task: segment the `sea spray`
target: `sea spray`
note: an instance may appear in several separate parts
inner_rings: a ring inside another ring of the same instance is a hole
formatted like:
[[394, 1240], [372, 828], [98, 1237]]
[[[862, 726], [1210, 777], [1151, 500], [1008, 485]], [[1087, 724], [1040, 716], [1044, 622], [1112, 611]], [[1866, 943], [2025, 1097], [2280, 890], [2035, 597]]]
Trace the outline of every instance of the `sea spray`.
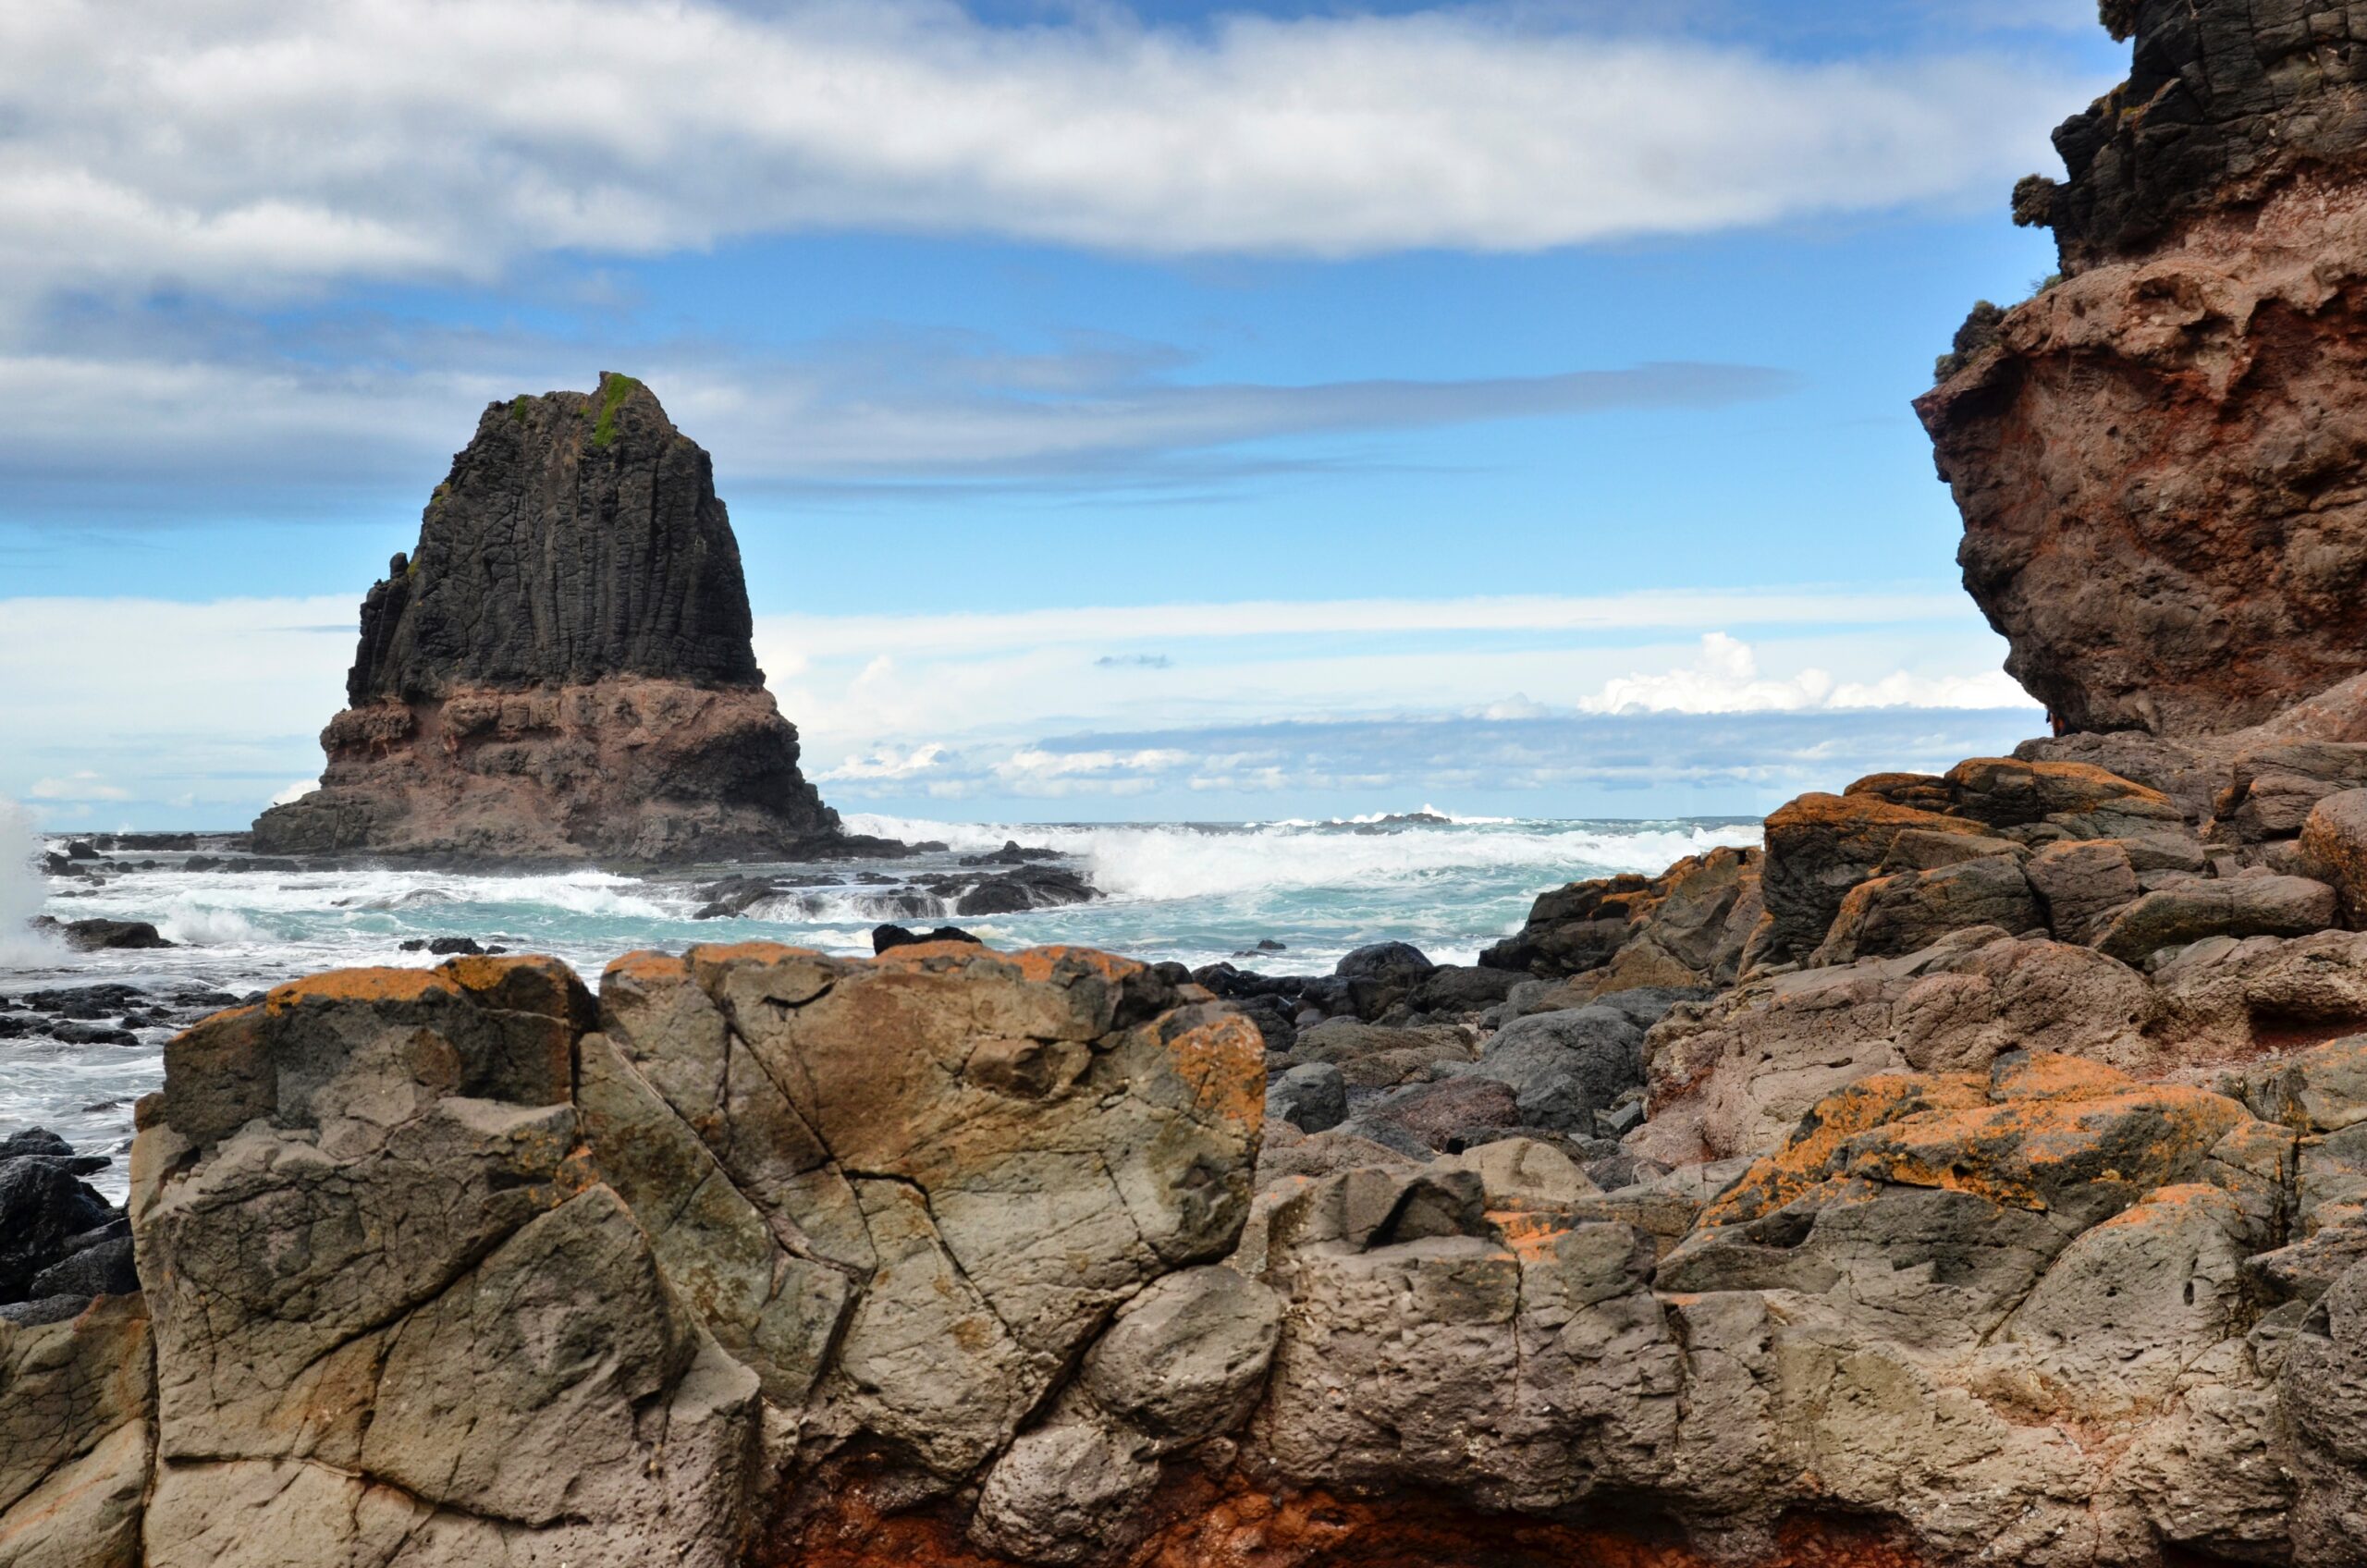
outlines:
[[[1400, 897], [1457, 874], [1531, 876], [1533, 893], [1562, 881], [1613, 872], [1658, 873], [1673, 862], [1720, 845], [1756, 845], [1763, 836], [1756, 822], [1561, 822], [1451, 817], [1426, 805], [1421, 822], [1403, 815], [1244, 824], [981, 825], [848, 813], [849, 831], [948, 842], [960, 851], [991, 850], [1010, 839], [1078, 856], [1094, 886], [1110, 897], [1149, 901], [1353, 888], [1394, 891]], [[1385, 830], [1391, 823], [1412, 823], [1403, 830]]]
[[30, 813], [18, 803], [0, 797], [0, 969], [54, 966], [63, 956], [62, 945], [34, 929], [32, 923], [43, 912], [46, 892], [38, 864], [43, 847]]

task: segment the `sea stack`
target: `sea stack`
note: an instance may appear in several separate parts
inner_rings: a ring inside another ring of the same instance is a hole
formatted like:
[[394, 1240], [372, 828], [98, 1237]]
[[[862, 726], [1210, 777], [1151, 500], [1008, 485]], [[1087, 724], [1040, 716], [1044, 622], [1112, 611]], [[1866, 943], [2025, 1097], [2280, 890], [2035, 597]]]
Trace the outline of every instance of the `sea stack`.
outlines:
[[2026, 178], [2014, 193], [2016, 220], [2054, 229], [2062, 272], [2013, 309], [1977, 308], [1919, 409], [1965, 520], [1960, 558], [1966, 586], [2012, 647], [2006, 668], [2069, 729], [2202, 735], [2250, 724], [2367, 668], [2367, 8], [2283, 0], [2109, 0], [2105, 21], [2135, 44], [2130, 78], [2054, 133], [2068, 179]]
[[253, 828], [259, 852], [360, 852], [464, 860], [665, 863], [788, 858], [828, 847], [839, 821], [800, 773], [798, 736], [763, 684], [739, 551], [705, 450], [673, 425], [653, 392], [632, 377], [604, 372], [595, 393], [555, 392], [491, 404], [426, 506], [416, 548], [397, 556], [364, 600], [347, 704], [322, 733], [326, 766], [317, 791], [264, 813]]

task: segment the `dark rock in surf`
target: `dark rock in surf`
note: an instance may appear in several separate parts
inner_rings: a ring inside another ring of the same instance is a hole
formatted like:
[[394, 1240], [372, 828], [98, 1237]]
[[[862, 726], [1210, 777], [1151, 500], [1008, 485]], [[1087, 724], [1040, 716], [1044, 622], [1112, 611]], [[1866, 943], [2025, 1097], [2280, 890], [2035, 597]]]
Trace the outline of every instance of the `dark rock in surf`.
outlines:
[[942, 925], [927, 932], [917, 932], [899, 925], [882, 924], [873, 929], [872, 939], [875, 955], [901, 947], [924, 943], [952, 942], [984, 946], [980, 938], [958, 927]]
[[1015, 840], [1007, 840], [1000, 850], [987, 853], [961, 857], [959, 864], [965, 866], [1019, 865], [1063, 859], [1061, 851], [1046, 848], [1020, 846]]
[[152, 923], [93, 918], [62, 923], [45, 915], [33, 922], [37, 928], [55, 930], [61, 934], [71, 947], [82, 950], [163, 949], [178, 945], [163, 937]]

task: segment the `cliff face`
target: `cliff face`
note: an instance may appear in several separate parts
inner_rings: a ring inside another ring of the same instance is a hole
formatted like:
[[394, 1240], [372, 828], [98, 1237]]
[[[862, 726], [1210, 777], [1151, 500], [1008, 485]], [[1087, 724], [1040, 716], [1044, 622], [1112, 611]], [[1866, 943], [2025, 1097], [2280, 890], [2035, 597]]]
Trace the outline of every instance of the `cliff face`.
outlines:
[[704, 449], [676, 430], [646, 386], [609, 373], [593, 395], [561, 392], [491, 405], [426, 508], [416, 550], [398, 557], [364, 601], [347, 706], [323, 733], [327, 760], [321, 790], [257, 820], [255, 847], [271, 853], [363, 851], [486, 859], [687, 861], [796, 853], [834, 834], [837, 821], [799, 772], [796, 731], [779, 714], [754, 658], [749, 606], [737, 547]]
[[2197, 734], [2237, 729], [2367, 667], [2367, 6], [2324, 6], [2294, 0], [2146, 0], [2107, 9], [2136, 39], [2130, 80], [2056, 131], [2067, 181], [2027, 180], [2016, 194], [2017, 218], [2054, 227], [2065, 276], [1995, 321], [1969, 324], [1947, 377], [1917, 403], [1966, 522], [1959, 556], [1968, 589], [2012, 645], [2006, 667], [2069, 728]]

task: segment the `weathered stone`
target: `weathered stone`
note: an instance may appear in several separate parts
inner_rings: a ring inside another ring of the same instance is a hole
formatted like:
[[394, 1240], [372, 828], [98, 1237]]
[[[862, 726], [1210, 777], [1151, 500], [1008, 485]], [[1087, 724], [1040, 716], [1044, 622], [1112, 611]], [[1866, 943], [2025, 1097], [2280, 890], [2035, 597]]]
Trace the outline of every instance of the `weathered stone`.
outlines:
[[1126, 1437], [1093, 1421], [1060, 1422], [1024, 1434], [1012, 1442], [988, 1473], [968, 1536], [977, 1547], [1027, 1562], [1055, 1565], [1079, 1562], [1127, 1545], [1148, 1529], [1141, 1508], [1159, 1480], [1159, 1466], [1135, 1453]]
[[301, 981], [181, 1037], [167, 1049], [167, 1084], [134, 1145], [133, 1231], [158, 1349], [157, 1472], [145, 1525], [149, 1563], [366, 1561], [447, 1562], [518, 1547], [596, 1564], [659, 1555], [721, 1564], [739, 1531], [756, 1415], [756, 1378], [722, 1355], [674, 1295], [622, 1202], [582, 1167], [572, 1095], [574, 1046], [592, 1008], [571, 974], [551, 961], [467, 958], [431, 971], [363, 971]]
[[2047, 924], [2058, 937], [2067, 942], [2086, 943], [2117, 911], [2137, 900], [2142, 890], [2128, 846], [2118, 839], [2061, 842], [2045, 847], [2031, 858], [2027, 867], [2028, 882], [2044, 907]]
[[2209, 745], [2170, 740], [2139, 730], [2116, 730], [2099, 732], [2076, 732], [2025, 741], [2012, 753], [2022, 760], [2085, 763], [2159, 791], [2177, 804], [2189, 823], [2199, 823], [2211, 815], [2215, 799], [2228, 781], [2224, 757]]
[[1917, 405], [1967, 524], [1959, 557], [1968, 588], [2011, 645], [2007, 668], [2069, 728], [2200, 735], [2253, 723], [2361, 669], [2367, 618], [2352, 590], [2367, 554], [2360, 501], [2346, 483], [2367, 442], [2356, 392], [2367, 370], [2359, 288], [2367, 213], [2358, 179], [2366, 139], [2354, 8], [2311, 0], [2114, 1], [2111, 13], [2136, 39], [2129, 79], [2054, 132], [2068, 179], [2033, 183], [2017, 214], [2054, 227], [2065, 276], [2010, 311]]
[[1753, 940], [1752, 953], [1768, 961], [1804, 956], [1824, 939], [1850, 890], [1879, 868], [1900, 833], [1910, 830], [1986, 837], [1982, 823], [1895, 805], [1873, 795], [1837, 796], [1813, 793], [1797, 798], [1768, 816], [1760, 884], [1767, 921]]
[[1203, 1267], [1168, 1274], [1129, 1303], [1086, 1354], [1080, 1371], [1080, 1387], [1101, 1409], [1164, 1443], [1189, 1444], [1233, 1429], [1246, 1416], [1258, 1391], [1279, 1333], [1282, 1305], [1271, 1290], [1225, 1267]]
[[1441, 1063], [1469, 1062], [1473, 1054], [1466, 1035], [1436, 1027], [1415, 1029], [1386, 1028], [1345, 1019], [1331, 1019], [1299, 1033], [1291, 1050], [1277, 1060], [1288, 1068], [1318, 1061], [1337, 1067], [1351, 1089], [1378, 1089], [1428, 1079], [1431, 1069]]
[[105, 1223], [112, 1213], [104, 1197], [79, 1178], [70, 1157], [28, 1154], [0, 1158], [0, 1303], [23, 1301], [43, 1273], [68, 1256], [71, 1239]]
[[1923, 953], [1781, 975], [1738, 986], [1710, 1003], [1678, 1008], [1647, 1038], [1650, 1119], [1624, 1141], [1630, 1150], [1670, 1165], [1772, 1150], [1816, 1103], [1869, 1073], [1888, 1070], [1983, 1071], [2001, 1055], [2022, 1048], [2070, 1052], [2142, 1073], [2177, 1060], [2177, 1048], [2151, 1034], [2161, 1005], [2142, 975], [2099, 953], [2056, 942], [2003, 939], [1975, 932], [1961, 935]]
[[2316, 802], [2311, 809], [2300, 832], [2301, 846], [2324, 876], [2335, 888], [2345, 916], [2354, 926], [2367, 920], [2367, 789], [2336, 791]]
[[1283, 1121], [1308, 1133], [1322, 1133], [1338, 1126], [1349, 1115], [1346, 1082], [1337, 1066], [1323, 1060], [1296, 1065], [1277, 1076], [1268, 1089], [1267, 1118], [1269, 1126]]
[[1520, 976], [1500, 969], [1443, 965], [1434, 968], [1404, 999], [1417, 1013], [1458, 1014], [1482, 1011], [1503, 1002]]
[[1388, 1145], [1410, 1155], [1455, 1150], [1528, 1123], [1511, 1085], [1478, 1074], [1460, 1074], [1436, 1082], [1412, 1084], [1386, 1092], [1360, 1108], [1339, 1127], [1341, 1131]]
[[1598, 1004], [1569, 1011], [1535, 1014], [1509, 1023], [1490, 1039], [1470, 1075], [1509, 1084], [1516, 1097], [1517, 1125], [1543, 1128], [1580, 1137], [1594, 1136], [1596, 1112], [1611, 1108], [1625, 1092], [1644, 1086], [1644, 1026], [1614, 1006]]
[[788, 1343], [835, 1348], [836, 1373], [816, 1392], [830, 1415], [903, 1445], [949, 1476], [968, 1471], [999, 1450], [1111, 1309], [1168, 1269], [1223, 1256], [1242, 1225], [1264, 1101], [1264, 1050], [1254, 1028], [1216, 1003], [1186, 1000], [1145, 967], [1079, 949], [996, 954], [967, 944], [905, 945], [866, 963], [832, 960], [804, 949], [754, 944], [620, 959], [604, 979], [602, 1034], [714, 1155], [718, 1173], [764, 1215], [783, 1246], [769, 1277], [829, 1283], [818, 1265], [855, 1270], [862, 1279], [834, 1339], [825, 1292]]
[[2298, 1483], [2290, 1525], [2294, 1562], [2309, 1568], [2330, 1568], [2367, 1557], [2367, 1266], [2355, 1265], [2339, 1277], [2307, 1315], [2287, 1353], [2279, 1387], [2290, 1435], [2284, 1457]]
[[146, 1312], [142, 1302], [135, 1297], [103, 1302], [65, 1320], [35, 1327], [0, 1326], [0, 1562], [30, 1568], [135, 1568], [141, 1562], [139, 1534], [151, 1457], [148, 1425], [153, 1397]]
[[1897, 873], [1859, 883], [1846, 893], [1828, 934], [1809, 959], [1810, 965], [1821, 966], [1919, 951], [1956, 931], [1986, 926], [2019, 933], [2045, 924], [2030, 881], [2015, 857], [1990, 854], [1928, 871]]
[[2303, 877], [2269, 876], [2188, 883], [2146, 893], [2115, 916], [2092, 939], [2097, 950], [2133, 963], [2164, 948], [2179, 946], [2214, 937], [2297, 937], [2329, 927], [2336, 918], [2336, 895], [2325, 884]]
[[1679, 862], [1656, 879], [1629, 876], [1572, 884], [1539, 896], [1521, 931], [1481, 954], [1481, 964], [1551, 978], [1577, 978], [1566, 1005], [1578, 1005], [1600, 992], [1647, 986], [1686, 986], [1731, 982], [1760, 913], [1759, 851], [1723, 847]]
[[2162, 792], [2083, 762], [2033, 761], [2012, 757], [1970, 759], [1956, 765], [1945, 777], [1957, 812], [1996, 829], [2052, 823], [2080, 838], [2106, 837], [2184, 822], [2184, 814]]
[[1897, 834], [1876, 871], [1878, 876], [1886, 876], [1910, 872], [1932, 871], [1986, 857], [2002, 855], [2018, 860], [2030, 854], [2027, 847], [2012, 839], [1910, 827]]

